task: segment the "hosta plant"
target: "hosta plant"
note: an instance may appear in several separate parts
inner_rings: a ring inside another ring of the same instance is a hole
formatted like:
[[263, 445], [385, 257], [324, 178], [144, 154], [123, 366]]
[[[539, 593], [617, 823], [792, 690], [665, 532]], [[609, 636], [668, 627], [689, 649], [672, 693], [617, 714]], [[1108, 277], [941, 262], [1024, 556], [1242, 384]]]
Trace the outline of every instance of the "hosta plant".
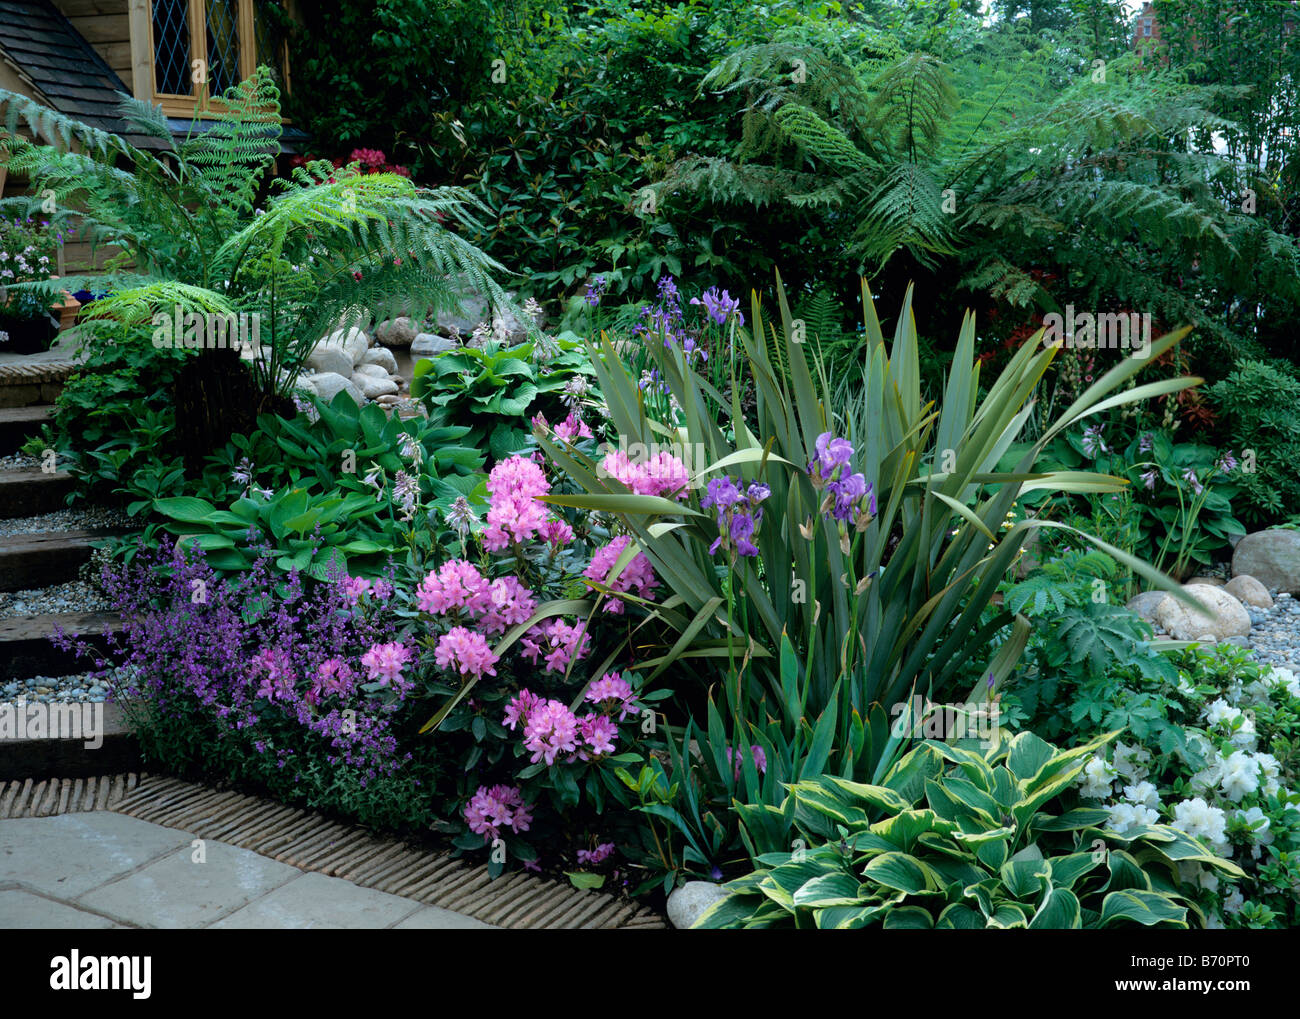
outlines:
[[699, 919], [697, 928], [807, 927], [841, 929], [1106, 928], [1124, 926], [1189, 927], [1204, 922], [1197, 906], [1177, 892], [1179, 864], [1198, 864], [1228, 876], [1240, 876], [1239, 869], [1184, 832], [1165, 825], [1134, 826], [1120, 834], [1110, 827], [1108, 811], [1073, 805], [1072, 784], [1094, 752], [1115, 737], [1113, 733], [1076, 748], [1062, 751], [1026, 732], [985, 752], [929, 741], [911, 751], [875, 786], [830, 776], [793, 784], [789, 793], [799, 837], [792, 851], [762, 855], [754, 872], [725, 885], [728, 895]]

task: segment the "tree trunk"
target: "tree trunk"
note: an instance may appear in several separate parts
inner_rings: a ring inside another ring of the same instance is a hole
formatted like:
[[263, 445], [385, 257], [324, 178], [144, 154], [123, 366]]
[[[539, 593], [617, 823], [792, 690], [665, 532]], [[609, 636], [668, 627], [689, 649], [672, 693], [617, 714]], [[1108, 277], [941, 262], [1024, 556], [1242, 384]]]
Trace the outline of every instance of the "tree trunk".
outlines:
[[290, 401], [264, 393], [258, 388], [253, 372], [241, 361], [236, 350], [203, 348], [185, 362], [174, 383], [174, 401], [178, 444], [188, 474], [196, 477], [202, 473], [206, 457], [229, 441], [232, 434], [252, 432], [259, 414], [269, 412], [291, 415], [295, 409]]

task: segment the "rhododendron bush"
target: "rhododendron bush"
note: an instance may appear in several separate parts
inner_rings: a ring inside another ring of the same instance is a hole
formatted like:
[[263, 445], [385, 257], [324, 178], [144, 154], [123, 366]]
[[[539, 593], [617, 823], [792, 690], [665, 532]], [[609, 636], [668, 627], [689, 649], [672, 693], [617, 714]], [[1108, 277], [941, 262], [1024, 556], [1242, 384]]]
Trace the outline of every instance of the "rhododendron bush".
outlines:
[[[483, 520], [466, 511], [457, 547], [431, 559], [391, 565], [384, 580], [330, 573], [324, 580], [273, 570], [274, 551], [266, 548], [247, 573], [226, 580], [208, 565], [201, 549], [164, 547], [107, 570], [104, 580], [128, 626], [96, 664], [119, 697], [134, 698], [156, 737], [145, 750], [176, 763], [175, 734], [204, 749], [185, 761], [200, 770], [211, 750], [230, 779], [275, 787], [282, 795], [338, 807], [328, 794], [330, 783], [351, 782], [360, 798], [379, 781], [403, 792], [404, 807], [369, 820], [391, 824], [417, 823], [453, 833], [460, 849], [486, 853], [495, 872], [514, 864], [590, 867], [621, 862], [610, 847], [638, 820], [627, 807], [628, 794], [615, 769], [642, 760], [639, 746], [654, 735], [649, 706], [670, 692], [642, 690], [628, 640], [660, 586], [647, 558], [593, 517], [568, 519], [542, 501], [552, 484], [538, 459], [514, 455], [495, 464], [487, 480], [488, 503]], [[658, 464], [653, 485], [677, 485], [685, 476], [680, 464]]]

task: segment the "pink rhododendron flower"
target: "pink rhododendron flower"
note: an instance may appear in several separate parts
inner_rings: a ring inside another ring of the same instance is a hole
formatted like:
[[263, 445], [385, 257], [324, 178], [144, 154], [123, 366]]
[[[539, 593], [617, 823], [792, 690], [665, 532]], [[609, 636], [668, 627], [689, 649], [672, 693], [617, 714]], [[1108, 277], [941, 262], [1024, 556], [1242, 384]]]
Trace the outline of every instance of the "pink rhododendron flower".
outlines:
[[487, 634], [501, 633], [510, 625], [526, 622], [536, 609], [536, 602], [531, 592], [516, 577], [508, 576], [492, 582], [488, 594], [488, 606], [481, 620], [480, 627]]
[[547, 507], [536, 499], [549, 493], [550, 487], [540, 466], [526, 457], [514, 456], [497, 464], [489, 475], [487, 486], [490, 495], [487, 525], [482, 535], [484, 547], [490, 551], [501, 551], [513, 542], [522, 542], [536, 534], [546, 521]]
[[578, 850], [577, 855], [578, 862], [593, 865], [601, 863], [613, 853], [616, 847], [613, 842], [599, 844], [594, 850]]
[[606, 673], [602, 678], [590, 684], [584, 699], [596, 705], [605, 705], [619, 711], [619, 721], [623, 721], [629, 714], [637, 714], [640, 708], [636, 701], [636, 697], [629, 683], [617, 673]]
[[636, 494], [681, 498], [685, 497], [689, 484], [689, 472], [682, 461], [668, 452], [660, 452], [643, 462], [631, 460], [625, 451], [619, 450], [609, 454], [602, 460], [601, 468], [604, 473], [615, 478]]
[[517, 833], [528, 830], [532, 819], [531, 805], [524, 802], [522, 791], [516, 787], [498, 785], [490, 787], [480, 786], [465, 808], [464, 815], [470, 830], [484, 836], [486, 844], [499, 837], [501, 829], [507, 827]]
[[438, 665], [444, 668], [453, 668], [463, 674], [480, 678], [484, 675], [496, 675], [495, 666], [499, 659], [490, 649], [483, 635], [473, 632], [462, 626], [457, 626], [439, 639], [435, 652], [435, 659]]
[[590, 639], [580, 627], [571, 625], [559, 620], [554, 620], [528, 631], [520, 641], [521, 653], [536, 664], [539, 657], [544, 657], [549, 671], [563, 672], [568, 668], [570, 661], [582, 659], [590, 648]]
[[589, 759], [588, 753], [598, 756], [615, 751], [614, 743], [618, 730], [613, 720], [605, 715], [586, 714], [579, 721], [579, 728], [585, 747], [578, 752], [577, 756], [584, 761]]
[[566, 522], [557, 518], [554, 518], [546, 521], [538, 531], [538, 537], [557, 548], [562, 547], [573, 541], [574, 531]]
[[337, 695], [341, 697], [349, 695], [353, 689], [353, 672], [346, 662], [338, 658], [330, 658], [318, 666], [316, 683], [319, 687], [320, 695], [325, 696]]
[[255, 671], [265, 670], [266, 675], [262, 677], [256, 695], [271, 700], [291, 700], [296, 678], [289, 658], [282, 650], [266, 648], [255, 655], [252, 662]]
[[367, 668], [369, 680], [377, 681], [382, 685], [392, 685], [401, 691], [405, 685], [400, 671], [411, 659], [411, 653], [401, 642], [390, 642], [374, 646], [361, 657], [361, 664]]
[[346, 576], [341, 581], [345, 596], [355, 605], [371, 587], [371, 582], [365, 578]]
[[[638, 552], [609, 586], [614, 592], [629, 592], [648, 599], [658, 584], [648, 557]], [[606, 577], [632, 538], [625, 535], [615, 538], [595, 553], [582, 576], [604, 583]], [[604, 611], [620, 615], [624, 609], [622, 600], [616, 597], [605, 600]]]
[[416, 591], [416, 598], [419, 609], [430, 614], [441, 615], [463, 609], [475, 616], [487, 611], [490, 605], [490, 584], [472, 564], [464, 560], [453, 560], [443, 564], [436, 572], [430, 572], [421, 582]]
[[547, 765], [553, 765], [558, 754], [572, 752], [577, 749], [578, 721], [575, 715], [559, 700], [549, 699], [538, 704], [529, 712], [524, 729], [524, 746], [532, 752], [531, 762], [536, 763], [544, 760]]
[[508, 701], [503, 720], [503, 724], [509, 729], [513, 731], [518, 723], [526, 725], [529, 712], [541, 703], [541, 699], [525, 688]]
[[557, 438], [572, 443], [584, 438], [593, 438], [593, 434], [583, 419], [575, 412], [570, 412], [564, 420], [552, 427], [543, 414], [539, 413], [532, 419], [532, 423], [543, 433], [553, 433]]

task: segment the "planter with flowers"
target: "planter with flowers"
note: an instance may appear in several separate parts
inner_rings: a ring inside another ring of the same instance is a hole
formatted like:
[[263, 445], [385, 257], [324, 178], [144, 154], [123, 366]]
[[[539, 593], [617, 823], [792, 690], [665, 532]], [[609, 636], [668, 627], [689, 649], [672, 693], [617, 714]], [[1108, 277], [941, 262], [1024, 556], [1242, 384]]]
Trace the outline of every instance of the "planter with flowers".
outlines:
[[57, 264], [57, 250], [63, 236], [46, 221], [14, 220], [0, 221], [0, 351], [27, 354], [46, 350], [59, 330], [72, 322], [79, 304], [68, 295], [56, 303], [26, 291], [10, 289], [12, 285], [51, 279]]

